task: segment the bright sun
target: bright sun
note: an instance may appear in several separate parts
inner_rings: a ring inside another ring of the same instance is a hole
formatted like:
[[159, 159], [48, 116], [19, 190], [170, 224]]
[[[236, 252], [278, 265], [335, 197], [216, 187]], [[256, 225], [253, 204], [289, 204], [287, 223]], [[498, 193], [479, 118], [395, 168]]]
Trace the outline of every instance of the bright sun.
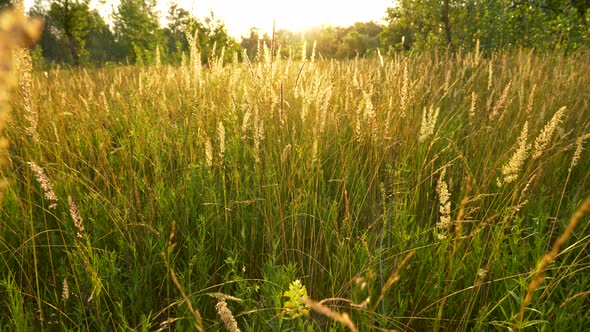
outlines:
[[[257, 27], [261, 32], [272, 33], [273, 20], [276, 21], [276, 29], [286, 29], [298, 31], [315, 26], [326, 24], [338, 26], [347, 26], [357, 22], [375, 21], [380, 22], [386, 14], [386, 8], [393, 5], [393, 0], [371, 0], [357, 1], [335, 0], [303, 0], [291, 1], [269, 0], [156, 0], [157, 7], [162, 17], [165, 17], [171, 3], [177, 3], [181, 7], [202, 18], [208, 16], [212, 10], [216, 17], [224, 21], [231, 35], [239, 39], [241, 35], [246, 35], [251, 27]], [[90, 0], [91, 8], [97, 8], [107, 21], [113, 8], [117, 7], [119, 0]], [[28, 8], [33, 5], [34, 0], [24, 0]]]
[[[271, 32], [274, 19], [276, 22], [276, 29], [284, 28], [296, 31], [328, 23], [333, 25], [346, 26], [354, 23], [373, 20], [378, 22], [385, 16], [386, 8], [392, 6], [392, 0], [345, 1], [339, 0], [306, 0], [290, 1], [268, 0], [252, 0], [248, 1], [240, 0], [178, 0], [179, 5], [199, 16], [206, 16], [212, 9], [216, 16], [223, 20], [233, 36], [245, 35], [251, 27], [257, 27], [263, 32]], [[162, 0], [159, 5], [167, 7]]]

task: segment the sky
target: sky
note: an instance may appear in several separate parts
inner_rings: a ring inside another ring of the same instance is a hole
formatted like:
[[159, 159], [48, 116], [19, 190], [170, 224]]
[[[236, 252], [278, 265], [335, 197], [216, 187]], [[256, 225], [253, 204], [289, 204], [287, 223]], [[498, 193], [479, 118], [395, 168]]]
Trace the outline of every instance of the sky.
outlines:
[[[207, 17], [212, 9], [216, 17], [224, 22], [230, 34], [237, 38], [243, 35], [247, 35], [250, 27], [256, 27], [262, 32], [272, 33], [273, 20], [276, 20], [276, 29], [287, 29], [295, 31], [300, 31], [310, 27], [328, 24], [336, 26], [349, 26], [356, 22], [376, 21], [381, 23], [386, 14], [386, 8], [393, 6], [393, 0], [292, 0], [288, 1], [276, 0], [157, 0], [157, 9], [161, 12], [161, 16], [165, 17], [171, 2], [176, 2], [179, 6], [184, 8], [198, 17]], [[116, 8], [119, 0], [103, 0], [104, 5], [99, 5], [99, 0], [91, 0], [91, 8], [103, 7], [99, 10], [104, 17], [112, 12], [112, 8]], [[30, 6], [35, 0], [25, 0], [26, 5]]]

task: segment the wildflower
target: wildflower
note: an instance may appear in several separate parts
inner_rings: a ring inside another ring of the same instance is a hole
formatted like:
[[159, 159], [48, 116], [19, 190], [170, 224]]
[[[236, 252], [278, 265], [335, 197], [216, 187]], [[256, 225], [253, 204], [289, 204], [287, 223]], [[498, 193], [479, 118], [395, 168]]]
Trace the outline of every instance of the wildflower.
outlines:
[[308, 298], [307, 291], [305, 286], [300, 283], [302, 282], [298, 279], [289, 284], [289, 290], [284, 293], [284, 296], [288, 298], [288, 301], [285, 302], [283, 306], [286, 311], [292, 318], [296, 318], [305, 315], [309, 315], [309, 310], [305, 304], [304, 305], [303, 300]]

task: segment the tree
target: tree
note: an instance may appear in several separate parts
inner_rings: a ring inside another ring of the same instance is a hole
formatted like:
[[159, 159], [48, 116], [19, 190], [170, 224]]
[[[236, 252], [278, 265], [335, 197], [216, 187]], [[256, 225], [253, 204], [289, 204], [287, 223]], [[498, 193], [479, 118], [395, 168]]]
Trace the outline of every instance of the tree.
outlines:
[[224, 23], [215, 17], [213, 12], [210, 12], [210, 15], [204, 19], [204, 23], [202, 24], [196, 21], [192, 22], [194, 27], [191, 31], [195, 29], [199, 30], [199, 39], [201, 50], [202, 60], [206, 62], [210, 61], [213, 56], [218, 56], [223, 49], [225, 51], [224, 60], [228, 61], [233, 58], [233, 54], [241, 50], [240, 46], [234, 38], [230, 36]]
[[242, 48], [246, 50], [246, 53], [249, 59], [254, 59], [257, 53], [258, 42], [260, 38], [258, 29], [254, 27], [251, 27], [249, 33], [248, 37], [243, 36], [242, 35], [240, 44]]
[[168, 15], [167, 18], [169, 22], [168, 26], [164, 30], [164, 34], [167, 40], [167, 45], [171, 61], [176, 63], [180, 62], [182, 53], [188, 51], [188, 44], [186, 35], [186, 31], [189, 26], [191, 21], [194, 19], [187, 10], [180, 7], [176, 4], [172, 4], [168, 11]]
[[585, 16], [590, 5], [590, 0], [420, 0], [399, 0], [394, 7], [387, 9], [388, 26], [380, 37], [381, 41], [393, 48], [398, 48], [401, 37], [410, 42], [409, 46], [418, 49], [446, 48], [460, 45], [471, 49], [479, 39], [482, 49], [492, 49], [518, 47], [524, 46], [541, 50], [571, 50], [588, 43], [588, 26]]
[[123, 50], [124, 56], [128, 57], [131, 62], [141, 62], [146, 61], [151, 62], [153, 53], [157, 46], [161, 44], [162, 34], [159, 25], [158, 18], [155, 11], [155, 0], [121, 0], [114, 17], [114, 25], [115, 35]]
[[89, 24], [91, 28], [85, 39], [86, 45], [89, 55], [89, 61], [94, 64], [102, 64], [111, 61], [122, 59], [122, 50], [117, 44], [113, 33], [107, 24], [97, 11], [92, 11]]
[[0, 0], [0, 9], [3, 9], [1, 8], [7, 7], [11, 5], [11, 0]]
[[86, 63], [89, 55], [86, 49], [86, 37], [92, 28], [92, 15], [88, 6], [88, 0], [57, 0], [51, 4], [48, 16], [51, 26], [57, 29], [58, 35], [57, 37], [63, 39], [68, 48], [74, 65]]

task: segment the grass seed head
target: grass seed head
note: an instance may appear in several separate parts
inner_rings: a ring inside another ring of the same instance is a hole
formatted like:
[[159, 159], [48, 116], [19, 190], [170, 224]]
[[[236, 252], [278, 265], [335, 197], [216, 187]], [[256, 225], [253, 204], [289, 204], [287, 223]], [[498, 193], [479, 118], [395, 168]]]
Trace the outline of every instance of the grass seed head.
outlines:
[[58, 198], [53, 188], [53, 184], [47, 176], [42, 168], [33, 162], [28, 162], [29, 167], [34, 173], [37, 181], [43, 190], [45, 198], [50, 202], [49, 208], [52, 209], [56, 207], [57, 205]]
[[434, 134], [436, 124], [439, 114], [440, 108], [435, 109], [431, 106], [428, 110], [425, 107], [423, 112], [421, 126], [419, 135], [418, 140], [421, 143], [425, 142], [428, 139]]
[[446, 167], [444, 167], [441, 172], [440, 176], [437, 183], [436, 191], [439, 199], [439, 206], [440, 220], [437, 224], [437, 227], [443, 230], [447, 230], [452, 224], [451, 219], [451, 203], [450, 198], [451, 196], [449, 191], [448, 186], [444, 179], [446, 172]]
[[83, 224], [83, 220], [80, 215], [76, 204], [72, 197], [68, 195], [68, 202], [70, 214], [77, 230], [76, 236], [79, 238], [83, 238], [84, 236], [84, 232], [85, 232]]
[[229, 309], [225, 300], [222, 300], [217, 303], [215, 307], [217, 312], [228, 331], [233, 332], [238, 332], [240, 331], [238, 327], [237, 323], [230, 309]]
[[511, 183], [517, 179], [526, 159], [528, 156], [529, 144], [527, 144], [528, 128], [528, 120], [524, 125], [520, 135], [518, 139], [518, 145], [517, 149], [510, 159], [502, 168], [503, 179], [497, 178], [497, 186], [500, 187], [504, 184]]
[[559, 125], [561, 123], [565, 113], [566, 107], [564, 106], [557, 111], [549, 122], [545, 126], [541, 132], [535, 140], [534, 145], [534, 151], [532, 155], [533, 160], [539, 158], [547, 147]]

